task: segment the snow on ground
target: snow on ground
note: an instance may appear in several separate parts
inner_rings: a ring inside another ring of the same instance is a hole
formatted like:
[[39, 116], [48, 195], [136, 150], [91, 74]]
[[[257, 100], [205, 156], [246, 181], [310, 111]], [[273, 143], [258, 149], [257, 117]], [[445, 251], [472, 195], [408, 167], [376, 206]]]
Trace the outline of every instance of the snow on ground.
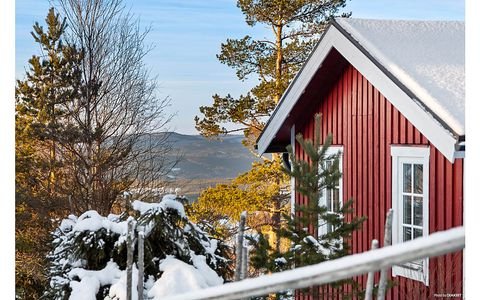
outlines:
[[99, 281], [94, 277], [84, 277], [80, 282], [76, 281], [71, 281], [70, 286], [72, 290], [69, 299], [70, 300], [96, 299], [96, 295], [100, 287]]
[[[104, 300], [126, 300], [127, 273], [126, 270], [121, 271], [115, 262], [108, 262], [106, 267], [104, 269], [96, 271], [92, 270], [86, 270], [82, 268], [77, 268], [70, 271], [68, 276], [72, 279], [78, 278], [80, 281], [73, 280], [69, 282], [72, 289], [69, 300], [95, 300], [98, 292], [101, 286], [110, 285], [109, 294]], [[132, 269], [132, 295], [134, 299], [138, 298], [137, 286], [138, 280], [138, 271], [135, 264]], [[151, 286], [151, 283], [146, 286]]]
[[148, 296], [155, 300], [159, 300], [166, 296], [180, 294], [215, 286], [223, 284], [223, 279], [220, 277], [206, 264], [204, 256], [199, 256], [192, 254], [194, 266], [185, 263], [172, 256], [168, 256], [160, 263], [160, 270], [164, 272], [159, 280], [158, 279], [148, 293]]
[[223, 284], [223, 278], [217, 275], [217, 274], [214, 270], [210, 268], [206, 262], [206, 257], [202, 255], [195, 255], [192, 251], [191, 255], [193, 263], [193, 264], [198, 271], [204, 278], [208, 286], [215, 286]]
[[[126, 270], [121, 271], [121, 275], [119, 279], [113, 284], [111, 286], [109, 290], [109, 295], [103, 300], [126, 300], [127, 298], [126, 292], [127, 282], [127, 274]], [[132, 295], [133, 299], [138, 299], [138, 293], [137, 289], [138, 281], [138, 270], [134, 264], [132, 271]]]
[[465, 47], [464, 22], [456, 21], [422, 21], [374, 20], [347, 18], [336, 18], [337, 22], [374, 57], [381, 64], [418, 97], [423, 103], [443, 120], [459, 135], [464, 134], [465, 114]]

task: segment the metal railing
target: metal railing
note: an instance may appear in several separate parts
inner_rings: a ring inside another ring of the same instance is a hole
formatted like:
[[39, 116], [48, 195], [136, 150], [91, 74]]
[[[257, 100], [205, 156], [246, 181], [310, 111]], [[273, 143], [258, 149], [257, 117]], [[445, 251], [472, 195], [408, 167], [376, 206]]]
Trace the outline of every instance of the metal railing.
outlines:
[[197, 300], [230, 299], [241, 299], [256, 296], [260, 296], [291, 289], [299, 289], [329, 283], [374, 271], [426, 257], [432, 257], [450, 253], [465, 248], [465, 232], [462, 226], [444, 231], [435, 233], [428, 236], [403, 243], [341, 258], [335, 260], [282, 272], [218, 286], [164, 298], [164, 300]]

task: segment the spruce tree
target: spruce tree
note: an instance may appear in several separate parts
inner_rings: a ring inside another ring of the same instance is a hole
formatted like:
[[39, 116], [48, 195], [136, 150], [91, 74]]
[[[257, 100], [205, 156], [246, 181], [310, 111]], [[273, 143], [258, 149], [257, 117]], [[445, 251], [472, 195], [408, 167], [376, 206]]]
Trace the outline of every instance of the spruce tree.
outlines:
[[[233, 275], [229, 265], [230, 248], [220, 240], [213, 239], [186, 216], [182, 203], [185, 199], [179, 198], [174, 195], [167, 195], [158, 203], [149, 203], [138, 201], [133, 201], [133, 211], [119, 215], [110, 214], [106, 217], [100, 216], [97, 211], [89, 210], [78, 217], [71, 215], [62, 221], [53, 233], [53, 248], [48, 257], [50, 262], [49, 275], [50, 284], [44, 296], [48, 299], [69, 299], [76, 290], [80, 291], [83, 284], [87, 286], [96, 286], [87, 283], [98, 280], [98, 287], [96, 291], [96, 299], [116, 299], [111, 290], [113, 286], [121, 283], [121, 276], [125, 277], [127, 265], [127, 250], [126, 245], [127, 223], [130, 218], [136, 225], [137, 229], [142, 228], [145, 234], [144, 251], [144, 267], [145, 295], [154, 282], [162, 278], [162, 272], [160, 264], [170, 256], [176, 259], [203, 271], [202, 266], [211, 269], [219, 276], [227, 279]], [[134, 262], [138, 262], [138, 248], [135, 243], [134, 256]], [[205, 260], [199, 268], [198, 260]], [[93, 299], [86, 294], [82, 299]]]
[[[308, 199], [307, 204], [296, 204], [295, 215], [284, 214], [285, 223], [277, 234], [282, 238], [290, 242], [290, 248], [285, 251], [274, 249], [266, 242], [262, 233], [257, 236], [248, 237], [254, 248], [252, 255], [252, 265], [257, 268], [261, 268], [266, 272], [277, 272], [318, 263], [348, 255], [350, 248], [348, 242], [353, 231], [359, 228], [365, 217], [353, 217], [349, 222], [344, 217], [353, 213], [352, 205], [354, 199], [350, 199], [335, 213], [330, 213], [326, 206], [318, 203], [322, 193], [335, 187], [342, 175], [339, 169], [339, 154], [327, 155], [327, 151], [333, 139], [330, 133], [322, 142], [321, 129], [321, 116], [317, 114], [315, 118], [315, 127], [313, 140], [304, 139], [301, 133], [296, 136], [296, 140], [309, 159], [304, 160], [296, 158], [292, 151], [292, 146], [287, 147], [291, 162], [291, 169], [285, 169], [285, 172], [295, 179], [295, 187], [297, 191]], [[318, 226], [324, 222], [328, 223], [331, 229], [325, 233], [319, 233]], [[347, 280], [331, 285], [339, 287], [344, 283], [356, 284], [352, 280]], [[314, 289], [314, 293], [318, 293], [318, 289]]]

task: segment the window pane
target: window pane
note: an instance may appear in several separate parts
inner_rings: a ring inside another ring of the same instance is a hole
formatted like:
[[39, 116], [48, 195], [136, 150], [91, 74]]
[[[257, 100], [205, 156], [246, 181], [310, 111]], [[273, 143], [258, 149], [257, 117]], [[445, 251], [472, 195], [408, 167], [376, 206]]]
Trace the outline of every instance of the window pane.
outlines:
[[423, 230], [421, 229], [416, 229], [415, 227], [414, 232], [414, 238], [417, 238], [422, 236], [423, 234]]
[[412, 239], [411, 234], [411, 228], [409, 227], [403, 227], [403, 241], [408, 241]]
[[413, 201], [414, 209], [414, 225], [423, 226], [423, 197], [414, 197], [414, 203]]
[[410, 193], [411, 191], [411, 169], [411, 164], [403, 164], [403, 192], [407, 192]]
[[421, 164], [415, 164], [414, 167], [414, 193], [421, 194], [423, 194], [423, 165]]
[[340, 199], [339, 190], [340, 189], [336, 188], [334, 189], [333, 190], [333, 210], [334, 212], [338, 212], [340, 208]]
[[403, 223], [406, 224], [410, 224], [412, 223], [411, 210], [411, 196], [403, 196]]

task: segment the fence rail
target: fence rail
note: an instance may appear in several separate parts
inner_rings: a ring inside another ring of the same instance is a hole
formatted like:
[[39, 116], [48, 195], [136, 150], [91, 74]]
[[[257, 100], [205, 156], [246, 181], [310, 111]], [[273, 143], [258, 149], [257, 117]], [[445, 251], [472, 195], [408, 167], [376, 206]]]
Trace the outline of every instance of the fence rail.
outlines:
[[428, 236], [403, 243], [341, 258], [310, 266], [245, 280], [210, 288], [164, 298], [164, 300], [188, 300], [239, 299], [265, 295], [289, 289], [299, 289], [329, 283], [374, 271], [426, 257], [432, 257], [450, 253], [465, 248], [465, 232], [463, 226], [432, 234]]

